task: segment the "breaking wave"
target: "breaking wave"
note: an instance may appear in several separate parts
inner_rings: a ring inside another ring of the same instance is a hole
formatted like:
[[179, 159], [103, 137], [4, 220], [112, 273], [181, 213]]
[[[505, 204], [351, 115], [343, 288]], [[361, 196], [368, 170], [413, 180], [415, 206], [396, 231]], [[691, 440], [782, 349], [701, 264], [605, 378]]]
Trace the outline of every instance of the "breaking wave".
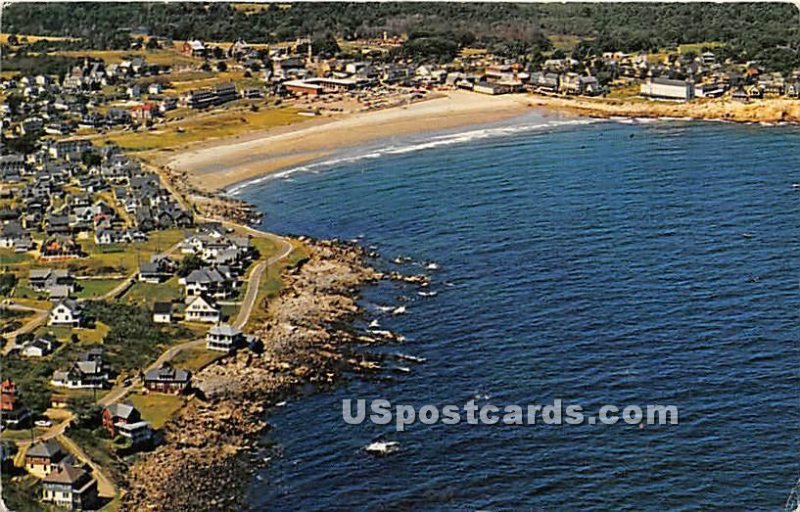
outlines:
[[478, 140], [502, 137], [528, 132], [554, 130], [596, 123], [605, 121], [601, 119], [575, 119], [567, 120], [539, 121], [535, 122], [489, 128], [472, 129], [467, 131], [436, 136], [429, 138], [424, 142], [413, 141], [400, 145], [393, 145], [377, 148], [373, 147], [352, 155], [331, 158], [299, 166], [238, 183], [226, 189], [226, 194], [230, 196], [236, 196], [249, 187], [271, 180], [280, 179], [287, 179], [294, 174], [304, 172], [316, 172], [342, 164], [347, 164], [363, 160], [374, 159], [389, 155], [399, 155], [411, 153], [457, 144], [462, 144]]

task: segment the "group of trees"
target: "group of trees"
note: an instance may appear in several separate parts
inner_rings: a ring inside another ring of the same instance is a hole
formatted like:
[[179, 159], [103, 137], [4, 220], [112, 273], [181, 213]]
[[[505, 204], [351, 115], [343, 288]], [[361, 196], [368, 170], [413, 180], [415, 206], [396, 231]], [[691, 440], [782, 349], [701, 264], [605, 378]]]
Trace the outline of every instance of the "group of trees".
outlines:
[[250, 42], [273, 42], [312, 36], [320, 54], [326, 56], [337, 52], [336, 38], [348, 40], [361, 37], [408, 36], [409, 40], [402, 55], [442, 60], [465, 45], [483, 47], [501, 54], [535, 55], [548, 49], [548, 36], [573, 36], [582, 41], [581, 52], [624, 51], [644, 51], [675, 47], [680, 44], [713, 41], [724, 43], [732, 54], [745, 59], [759, 59], [778, 67], [796, 64], [800, 43], [800, 19], [797, 8], [790, 4], [768, 3], [729, 4], [659, 3], [530, 4], [496, 3], [321, 3], [269, 4], [260, 9], [239, 9], [233, 4], [149, 3], [35, 3], [13, 4], [6, 9], [4, 31], [11, 33], [45, 35], [79, 38], [63, 44], [109, 49], [128, 48], [132, 31], [143, 29], [154, 35], [180, 40], [193, 38], [230, 41], [242, 38]]

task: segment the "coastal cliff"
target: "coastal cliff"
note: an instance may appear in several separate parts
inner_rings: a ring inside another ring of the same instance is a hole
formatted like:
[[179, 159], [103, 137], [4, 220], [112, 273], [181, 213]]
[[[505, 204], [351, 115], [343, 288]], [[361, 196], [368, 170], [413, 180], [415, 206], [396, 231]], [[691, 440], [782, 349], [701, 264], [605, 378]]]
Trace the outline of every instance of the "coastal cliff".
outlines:
[[330, 387], [344, 371], [353, 372], [368, 371], [373, 364], [347, 350], [357, 336], [348, 324], [360, 311], [356, 301], [361, 287], [384, 276], [365, 264], [365, 253], [357, 247], [330, 242], [306, 242], [308, 260], [283, 275], [284, 287], [282, 294], [268, 305], [270, 318], [258, 332], [265, 345], [263, 353], [241, 352], [205, 369], [196, 376], [196, 385], [200, 392], [164, 429], [165, 443], [133, 467], [120, 510], [169, 510], [173, 511], [234, 510], [241, 502], [241, 486], [260, 462], [251, 460], [259, 436], [267, 426], [262, 417], [265, 410], [292, 393], [300, 386], [310, 384], [322, 388]]
[[749, 123], [776, 123], [780, 122], [795, 123], [800, 122], [800, 102], [791, 99], [779, 98], [760, 100], [749, 103], [744, 103], [728, 99], [703, 99], [687, 102], [650, 101], [639, 98], [615, 99], [604, 98], [600, 99], [579, 97], [552, 97], [530, 96], [530, 106], [541, 107], [570, 112], [582, 116], [603, 118], [614, 117], [648, 117], [657, 118], [662, 117], [689, 118], [703, 120], [714, 120]]

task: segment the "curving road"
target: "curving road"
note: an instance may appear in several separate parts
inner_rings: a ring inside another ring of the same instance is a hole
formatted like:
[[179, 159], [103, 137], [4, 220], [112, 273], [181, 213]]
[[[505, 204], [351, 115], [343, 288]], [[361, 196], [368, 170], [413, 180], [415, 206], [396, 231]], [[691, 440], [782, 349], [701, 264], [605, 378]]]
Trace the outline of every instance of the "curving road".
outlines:
[[[233, 325], [241, 329], [246, 325], [252, 313], [258, 295], [258, 291], [264, 271], [270, 266], [288, 257], [294, 249], [293, 245], [284, 237], [226, 221], [201, 217], [198, 220], [220, 222], [224, 225], [246, 232], [256, 237], [271, 239], [280, 247], [279, 252], [266, 260], [260, 262], [252, 269], [247, 278], [247, 290], [236, 319]], [[37, 441], [55, 438], [68, 450], [91, 467], [98, 482], [98, 493], [103, 496], [114, 497], [116, 493], [116, 488], [112, 480], [104, 474], [102, 468], [98, 465], [75, 443], [64, 434], [74, 417], [71, 413], [67, 418], [54, 425], [46, 432], [36, 437]], [[157, 368], [170, 361], [183, 350], [202, 346], [205, 342], [204, 337], [171, 347], [161, 354], [144, 372]], [[98, 405], [104, 407], [123, 399], [133, 388], [141, 383], [138, 377], [131, 380], [129, 385], [115, 387], [97, 401]], [[37, 311], [41, 318], [37, 317], [10, 335], [16, 336], [34, 329], [47, 318], [49, 311], [18, 305], [11, 305], [10, 308]], [[133, 283], [137, 273], [133, 273], [122, 283], [104, 295], [100, 299], [116, 298]], [[162, 254], [169, 254], [178, 248], [179, 242]], [[7, 353], [15, 344], [10, 341], [2, 352]], [[24, 441], [20, 446], [20, 452], [30, 444]]]
[[25, 334], [35, 330], [47, 320], [49, 313], [47, 310], [16, 304], [10, 304], [4, 307], [10, 310], [36, 312], [34, 318], [25, 323], [22, 327], [3, 336], [8, 340], [1, 354], [6, 355], [12, 351], [16, 346], [16, 340], [19, 335]]

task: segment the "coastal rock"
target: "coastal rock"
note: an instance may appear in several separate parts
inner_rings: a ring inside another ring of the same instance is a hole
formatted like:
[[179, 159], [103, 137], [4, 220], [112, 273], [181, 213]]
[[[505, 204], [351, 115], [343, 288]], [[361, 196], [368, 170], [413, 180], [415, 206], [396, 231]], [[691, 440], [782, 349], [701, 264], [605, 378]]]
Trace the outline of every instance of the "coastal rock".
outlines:
[[364, 264], [365, 251], [354, 245], [304, 239], [309, 257], [300, 267], [284, 274], [284, 292], [268, 304], [269, 320], [255, 333], [264, 341], [264, 352], [260, 357], [244, 351], [201, 370], [193, 380], [204, 398], [191, 400], [164, 428], [165, 444], [144, 457], [131, 470], [127, 486], [131, 490], [122, 497], [121, 510], [160, 510], [179, 511], [232, 510], [237, 508], [242, 483], [247, 482], [254, 470], [251, 452], [259, 448], [255, 441], [268, 425], [261, 419], [266, 405], [282, 401], [305, 383], [324, 388], [333, 385], [343, 372], [363, 373], [377, 371], [381, 366], [363, 355], [354, 356], [347, 348], [348, 344], [358, 341], [373, 343], [380, 341], [372, 336], [362, 338], [351, 330], [350, 321], [361, 312], [356, 300], [361, 286], [384, 278], [382, 274]]

